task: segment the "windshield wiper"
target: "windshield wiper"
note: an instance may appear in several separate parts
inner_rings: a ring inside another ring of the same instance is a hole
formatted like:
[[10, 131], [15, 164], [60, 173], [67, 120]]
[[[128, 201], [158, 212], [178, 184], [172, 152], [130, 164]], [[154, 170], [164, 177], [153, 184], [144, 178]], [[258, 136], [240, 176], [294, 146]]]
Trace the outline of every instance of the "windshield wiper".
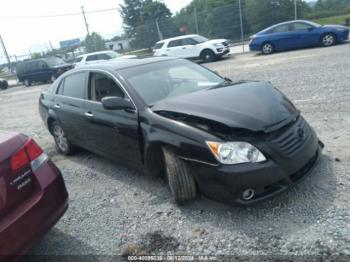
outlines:
[[210, 88], [207, 89], [211, 90], [209, 89], [214, 89], [224, 87], [230, 86], [237, 85], [245, 83], [251, 82], [253, 81], [247, 80], [240, 80], [236, 82], [234, 82], [230, 79], [226, 78], [223, 78], [226, 80], [221, 83]]

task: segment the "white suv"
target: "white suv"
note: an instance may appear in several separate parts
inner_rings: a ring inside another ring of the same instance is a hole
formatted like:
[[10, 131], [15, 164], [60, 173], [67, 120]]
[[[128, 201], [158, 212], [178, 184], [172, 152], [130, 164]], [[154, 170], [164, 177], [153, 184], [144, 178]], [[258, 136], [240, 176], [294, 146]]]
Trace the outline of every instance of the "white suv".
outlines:
[[153, 56], [168, 56], [184, 58], [193, 59], [201, 59], [205, 62], [209, 62], [213, 61], [218, 58], [230, 53], [229, 41], [225, 39], [216, 39], [210, 40], [202, 36], [198, 35], [187, 35], [183, 36], [177, 37], [167, 39], [157, 42], [153, 50]]
[[134, 58], [137, 56], [131, 55], [122, 55], [116, 52], [112, 51], [101, 51], [99, 52], [89, 53], [79, 56], [76, 57], [74, 61], [75, 66], [78, 66], [93, 63], [99, 62], [103, 62], [105, 60], [126, 59], [127, 58]]

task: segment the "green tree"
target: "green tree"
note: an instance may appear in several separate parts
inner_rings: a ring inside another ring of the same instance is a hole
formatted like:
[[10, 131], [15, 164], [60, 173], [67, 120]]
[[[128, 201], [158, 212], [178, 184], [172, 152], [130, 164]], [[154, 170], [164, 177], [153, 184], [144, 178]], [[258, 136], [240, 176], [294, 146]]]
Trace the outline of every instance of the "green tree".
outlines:
[[161, 30], [162, 24], [164, 31], [163, 36], [168, 37], [173, 29], [169, 30], [170, 27], [175, 28], [172, 22], [171, 18], [172, 14], [165, 4], [161, 2], [152, 0], [124, 0], [124, 4], [120, 6], [120, 12], [123, 19], [124, 24], [124, 28], [127, 33], [129, 37], [136, 38], [132, 43], [136, 48], [148, 48], [152, 46], [159, 40], [157, 27], [156, 22], [157, 20]]
[[307, 16], [307, 17], [312, 19], [315, 18], [320, 18], [334, 16], [338, 15], [349, 14], [350, 12], [350, 0], [318, 0], [313, 6]]
[[[239, 39], [241, 35], [240, 26], [239, 7], [238, 0], [193, 0], [190, 4], [181, 10], [174, 18], [176, 24], [179, 28], [183, 27], [188, 28], [188, 33], [196, 33], [198, 27], [198, 33], [211, 38], [220, 38]], [[245, 17], [243, 14], [243, 24], [245, 29], [248, 30], [248, 25]], [[245, 10], [245, 1], [242, 0], [242, 9]], [[197, 19], [197, 26], [196, 23], [196, 17]]]
[[94, 52], [99, 51], [106, 50], [105, 43], [104, 39], [98, 33], [94, 32], [93, 32], [89, 35], [87, 35], [83, 43], [83, 44], [85, 47], [87, 52]]

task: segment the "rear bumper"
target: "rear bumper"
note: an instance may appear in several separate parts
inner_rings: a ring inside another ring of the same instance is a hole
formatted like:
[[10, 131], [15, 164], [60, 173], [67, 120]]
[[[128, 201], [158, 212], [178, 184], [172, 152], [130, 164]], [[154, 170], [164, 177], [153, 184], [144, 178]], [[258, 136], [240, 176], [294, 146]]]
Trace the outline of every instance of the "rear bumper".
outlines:
[[61, 173], [50, 159], [39, 168], [35, 174], [37, 191], [28, 200], [5, 217], [0, 220], [0, 256], [5, 259], [10, 261], [15, 260], [19, 257], [25, 254], [51, 229], [62, 216], [68, 208], [68, 195]]

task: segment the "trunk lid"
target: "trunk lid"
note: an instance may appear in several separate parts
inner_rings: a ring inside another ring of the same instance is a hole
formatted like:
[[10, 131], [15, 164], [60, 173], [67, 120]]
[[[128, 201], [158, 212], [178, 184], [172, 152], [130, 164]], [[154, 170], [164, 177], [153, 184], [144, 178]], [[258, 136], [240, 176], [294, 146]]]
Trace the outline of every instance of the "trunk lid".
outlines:
[[24, 146], [28, 138], [23, 135], [14, 133], [0, 132], [0, 218], [4, 217], [8, 213], [29, 198], [34, 193], [35, 189], [34, 176], [32, 172], [30, 162], [27, 157], [24, 148]]

